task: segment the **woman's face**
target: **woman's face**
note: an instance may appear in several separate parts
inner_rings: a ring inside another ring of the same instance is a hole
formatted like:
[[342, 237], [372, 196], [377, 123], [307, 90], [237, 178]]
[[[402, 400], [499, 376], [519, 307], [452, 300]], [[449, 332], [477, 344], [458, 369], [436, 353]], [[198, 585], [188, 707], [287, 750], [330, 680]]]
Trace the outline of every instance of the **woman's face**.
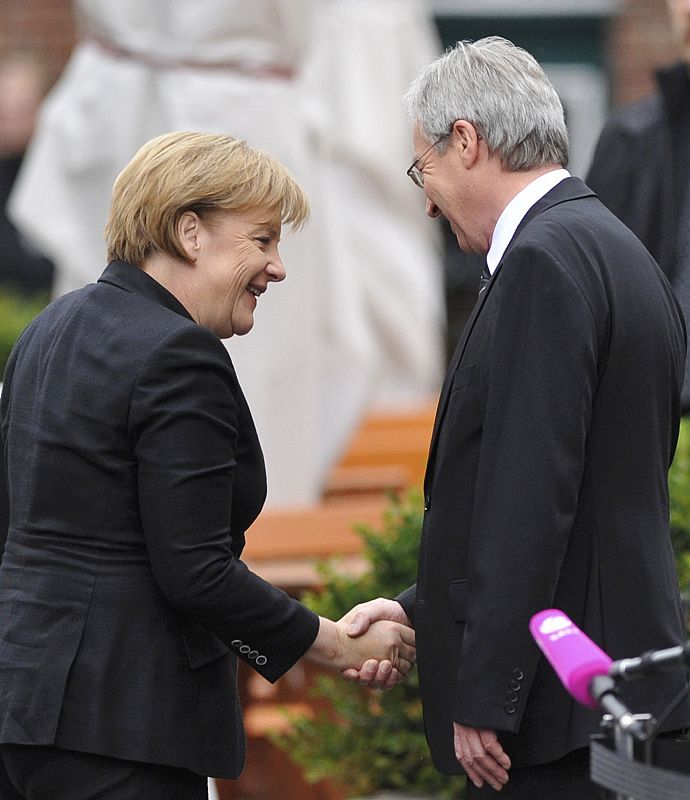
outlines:
[[281, 229], [280, 218], [270, 212], [258, 210], [243, 212], [217, 210], [206, 213], [200, 218], [196, 242], [194, 275], [197, 282], [197, 299], [196, 316], [199, 323], [209, 328], [221, 338], [249, 333], [254, 323], [254, 312], [261, 296], [272, 282], [282, 281], [287, 276], [278, 251]]

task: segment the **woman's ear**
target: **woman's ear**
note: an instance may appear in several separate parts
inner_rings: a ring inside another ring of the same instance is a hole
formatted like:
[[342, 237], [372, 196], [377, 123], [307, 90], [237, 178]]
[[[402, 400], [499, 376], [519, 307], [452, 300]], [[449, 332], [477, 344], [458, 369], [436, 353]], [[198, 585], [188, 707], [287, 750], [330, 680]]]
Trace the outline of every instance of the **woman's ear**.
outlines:
[[194, 211], [186, 211], [180, 217], [177, 222], [177, 234], [178, 240], [188, 260], [192, 263], [196, 261], [200, 248], [200, 218]]

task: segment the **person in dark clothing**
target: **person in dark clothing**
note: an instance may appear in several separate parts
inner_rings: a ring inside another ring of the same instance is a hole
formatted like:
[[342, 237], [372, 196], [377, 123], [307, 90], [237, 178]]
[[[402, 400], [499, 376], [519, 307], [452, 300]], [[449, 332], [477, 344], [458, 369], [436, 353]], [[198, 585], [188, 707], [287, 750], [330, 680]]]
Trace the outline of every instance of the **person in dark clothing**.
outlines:
[[[350, 636], [363, 632], [371, 620], [388, 618], [415, 626], [425, 731], [435, 767], [445, 774], [466, 773], [468, 800], [500, 797], [512, 800], [596, 800], [601, 794], [589, 777], [587, 753], [591, 735], [599, 730], [601, 713], [579, 704], [567, 693], [529, 635], [529, 620], [539, 609], [561, 609], [614, 659], [684, 641], [687, 635], [669, 535], [667, 472], [677, 441], [686, 341], [681, 312], [669, 284], [644, 246], [598, 199], [589, 187], [567, 172], [568, 140], [561, 102], [540, 65], [527, 52], [496, 36], [474, 42], [461, 42], [423, 70], [406, 96], [413, 124], [414, 161], [406, 174], [425, 192], [427, 215], [446, 218], [462, 250], [486, 256], [478, 299], [455, 349], [439, 399], [424, 480], [424, 510], [416, 583], [391, 600], [376, 598], [351, 613]], [[626, 686], [622, 699], [637, 713], [660, 715], [676, 696], [684, 701], [663, 723], [671, 733], [690, 724], [685, 669], [655, 679], [654, 686]]]
[[[656, 72], [657, 90], [647, 98], [614, 111], [602, 131], [586, 181], [599, 197], [642, 241], [668, 277], [683, 310], [686, 326], [690, 326], [690, 0], [667, 0], [672, 30], [682, 56], [680, 61]], [[686, 361], [685, 377], [681, 400], [683, 414], [690, 414], [690, 356]]]
[[319, 666], [337, 670], [386, 662], [378, 689], [408, 671], [414, 659], [414, 633], [398, 623], [379, 628], [368, 642], [355, 646], [345, 633], [347, 622], [321, 618], [249, 569], [242, 559], [246, 532], [263, 507], [267, 489], [264, 459], [251, 413], [223, 339], [248, 334], [263, 294], [287, 277], [278, 249], [283, 224], [299, 228], [309, 215], [306, 195], [280, 162], [229, 135], [181, 132], [162, 135], [142, 147], [116, 180], [106, 232], [109, 262], [99, 281], [56, 299], [23, 330], [8, 360], [0, 402], [0, 479], [10, 503], [0, 523], [0, 800], [200, 800], [207, 798], [207, 777], [238, 778], [245, 761], [245, 738], [237, 688], [238, 658], [272, 683], [302, 657]]
[[5, 59], [0, 65], [0, 288], [8, 288], [25, 295], [49, 294], [52, 286], [53, 268], [51, 261], [32, 247], [21, 235], [8, 216], [7, 209], [8, 201], [34, 128], [35, 118], [44, 93], [45, 81], [42, 69], [34, 60], [22, 55], [14, 54]]

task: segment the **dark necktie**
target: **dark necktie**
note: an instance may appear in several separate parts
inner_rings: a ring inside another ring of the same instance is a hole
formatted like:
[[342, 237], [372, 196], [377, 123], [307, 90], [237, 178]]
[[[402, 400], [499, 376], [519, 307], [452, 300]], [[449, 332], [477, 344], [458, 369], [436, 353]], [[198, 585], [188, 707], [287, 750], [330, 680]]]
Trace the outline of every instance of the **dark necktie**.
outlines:
[[479, 291], [479, 296], [485, 290], [492, 276], [487, 263], [485, 262], [480, 276]]

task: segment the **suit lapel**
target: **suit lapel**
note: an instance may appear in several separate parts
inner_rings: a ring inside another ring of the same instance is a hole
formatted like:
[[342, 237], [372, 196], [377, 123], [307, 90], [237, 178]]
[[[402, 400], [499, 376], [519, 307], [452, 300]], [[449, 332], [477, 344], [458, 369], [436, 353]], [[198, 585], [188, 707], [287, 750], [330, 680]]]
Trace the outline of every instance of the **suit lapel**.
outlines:
[[433, 471], [433, 464], [435, 457], [437, 440], [447, 406], [453, 379], [464, 353], [469, 337], [484, 306], [494, 283], [495, 273], [480, 295], [463, 330], [448, 367], [438, 404], [430, 446], [424, 484], [426, 489]]
[[435, 460], [438, 438], [447, 407], [452, 383], [465, 351], [468, 340], [489, 296], [504, 262], [514, 244], [519, 238], [526, 226], [538, 215], [548, 209], [565, 202], [586, 197], [596, 197], [595, 193], [579, 179], [570, 177], [563, 180], [533, 205], [521, 221], [490, 280], [480, 295], [463, 330], [449, 365], [440, 396], [433, 429], [424, 483], [425, 493], [428, 493]]

